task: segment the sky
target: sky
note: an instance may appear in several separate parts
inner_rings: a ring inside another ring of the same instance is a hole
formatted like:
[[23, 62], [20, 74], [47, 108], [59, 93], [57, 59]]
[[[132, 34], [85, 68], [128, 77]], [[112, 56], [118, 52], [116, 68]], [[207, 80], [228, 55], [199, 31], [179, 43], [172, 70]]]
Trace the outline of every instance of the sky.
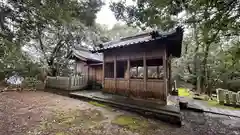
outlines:
[[104, 0], [105, 4], [102, 8], [97, 14], [97, 17], [96, 22], [98, 23], [107, 25], [109, 28], [114, 27], [112, 26], [118, 22], [115, 17], [113, 13], [110, 9], [109, 6], [111, 1], [114, 1], [115, 2], [120, 0]]
[[[102, 24], [104, 24], [108, 26], [108, 28], [111, 28], [115, 25], [113, 24], [120, 23], [124, 23], [120, 21], [117, 21], [115, 17], [113, 12], [110, 10], [109, 6], [111, 2], [117, 2], [122, 0], [102, 0], [106, 3], [105, 4], [102, 8], [97, 14], [97, 17], [96, 22]], [[126, 0], [126, 4], [128, 5], [132, 5], [133, 4], [132, 0]]]

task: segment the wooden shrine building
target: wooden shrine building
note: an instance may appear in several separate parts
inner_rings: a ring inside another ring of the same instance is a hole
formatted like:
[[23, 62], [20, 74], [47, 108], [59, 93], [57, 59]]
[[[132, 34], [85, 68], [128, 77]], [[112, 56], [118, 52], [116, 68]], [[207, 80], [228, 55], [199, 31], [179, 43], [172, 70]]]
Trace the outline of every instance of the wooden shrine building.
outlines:
[[113, 41], [101, 44], [98, 48], [93, 51], [94, 52], [103, 53], [102, 74], [103, 74], [102, 79], [103, 91], [113, 93], [142, 98], [153, 98], [166, 102], [167, 96], [171, 89], [171, 59], [174, 57], [181, 57], [181, 50], [183, 34], [183, 28], [178, 27], [171, 32], [167, 33], [160, 33], [156, 31], [151, 32], [129, 37], [123, 38], [117, 41]]
[[96, 53], [94, 54], [86, 48], [82, 47], [76, 47], [72, 50], [71, 55], [71, 57], [70, 58], [76, 61], [74, 69], [75, 73], [76, 74], [80, 74], [83, 76], [87, 77], [88, 81], [94, 81], [98, 83], [102, 83], [102, 60], [103, 62], [102, 54]]

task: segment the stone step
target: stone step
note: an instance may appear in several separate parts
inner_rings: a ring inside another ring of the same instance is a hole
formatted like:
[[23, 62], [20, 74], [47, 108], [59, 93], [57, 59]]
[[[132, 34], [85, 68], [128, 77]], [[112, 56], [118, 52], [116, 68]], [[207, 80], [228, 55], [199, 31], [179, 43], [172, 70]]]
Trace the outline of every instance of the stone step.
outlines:
[[174, 124], [181, 126], [181, 117], [180, 110], [175, 109], [171, 109], [171, 107], [164, 107], [164, 105], [161, 109], [160, 107], [155, 108], [143, 106], [140, 106], [135, 104], [123, 102], [119, 101], [121, 100], [116, 100], [108, 98], [104, 98], [104, 96], [100, 97], [101, 96], [96, 96], [93, 94], [91, 94], [83, 92], [84, 93], [78, 92], [74, 92], [69, 94], [71, 95], [69, 96], [76, 98], [88, 100], [91, 100], [107, 104], [111, 106], [126, 110], [130, 111], [135, 112], [144, 116], [154, 118]]

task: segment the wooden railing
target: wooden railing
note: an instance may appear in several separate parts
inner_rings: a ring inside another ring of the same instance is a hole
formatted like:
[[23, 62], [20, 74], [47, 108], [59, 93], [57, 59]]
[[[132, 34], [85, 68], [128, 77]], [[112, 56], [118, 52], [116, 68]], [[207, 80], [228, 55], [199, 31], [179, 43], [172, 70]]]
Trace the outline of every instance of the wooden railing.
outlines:
[[87, 86], [88, 81], [87, 76], [79, 76], [63, 77], [58, 77], [60, 76], [54, 77], [48, 76], [47, 79], [46, 83], [46, 87], [51, 88], [61, 89], [66, 90], [78, 90], [84, 88], [86, 86]]

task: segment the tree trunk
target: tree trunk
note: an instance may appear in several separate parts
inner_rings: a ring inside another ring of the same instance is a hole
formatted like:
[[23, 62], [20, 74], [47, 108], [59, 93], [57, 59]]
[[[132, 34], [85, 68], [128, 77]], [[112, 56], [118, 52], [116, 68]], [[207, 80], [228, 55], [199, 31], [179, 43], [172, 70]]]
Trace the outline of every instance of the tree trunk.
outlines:
[[208, 81], [208, 70], [207, 63], [209, 52], [210, 47], [211, 45], [215, 40], [220, 31], [220, 29], [218, 30], [213, 34], [211, 34], [213, 35], [209, 37], [209, 34], [210, 28], [206, 27], [204, 29], [203, 35], [204, 39], [203, 42], [205, 47], [204, 50], [204, 57], [202, 65], [203, 63], [203, 72], [204, 78], [203, 76], [203, 81], [202, 86], [204, 94], [205, 93], [207, 92], [209, 86]]
[[201, 91], [201, 86], [200, 88], [201, 82], [200, 73], [199, 69], [200, 71], [200, 65], [198, 55], [199, 47], [199, 43], [200, 45], [198, 38], [198, 33], [196, 23], [197, 22], [193, 23], [194, 31], [194, 37], [196, 45], [196, 47], [194, 51], [194, 68], [195, 82], [196, 82], [195, 89], [198, 90], [196, 91], [200, 93]]
[[202, 92], [206, 93], [207, 92], [208, 84], [208, 72], [207, 74], [208, 70], [207, 65], [207, 61], [209, 53], [210, 44], [207, 44], [206, 42], [205, 47], [206, 45], [204, 52], [203, 67], [203, 72], [204, 78], [203, 76], [203, 81], [202, 86], [203, 84], [202, 89], [203, 87], [202, 91], [203, 90]]
[[51, 58], [48, 62], [48, 67], [50, 68], [50, 72], [49, 70], [48, 75], [52, 76], [56, 76], [57, 74], [57, 70], [54, 65], [54, 60], [52, 59]]
[[[210, 70], [206, 70], [208, 71], [207, 74], [208, 85], [207, 90], [209, 98], [210, 97], [212, 93], [213, 80], [209, 81], [210, 79]], [[209, 67], [208, 69], [210, 69]]]
[[51, 72], [52, 76], [57, 76], [57, 69], [55, 68], [51, 68]]

